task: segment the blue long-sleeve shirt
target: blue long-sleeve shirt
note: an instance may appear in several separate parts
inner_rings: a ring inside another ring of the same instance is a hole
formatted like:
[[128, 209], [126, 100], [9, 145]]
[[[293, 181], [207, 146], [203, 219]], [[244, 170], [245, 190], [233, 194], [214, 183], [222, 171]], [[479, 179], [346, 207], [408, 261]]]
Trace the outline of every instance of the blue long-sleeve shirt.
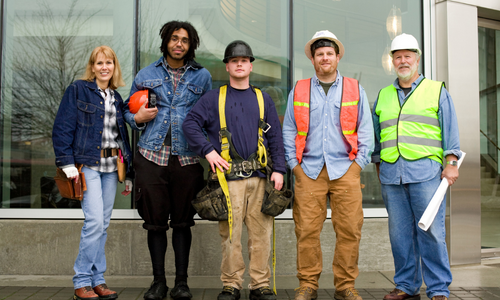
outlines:
[[[232, 137], [232, 142], [238, 154], [244, 159], [248, 159], [249, 156], [257, 151], [258, 141], [259, 108], [255, 92], [250, 88], [243, 90], [238, 90], [228, 86], [227, 90], [225, 110], [227, 128]], [[218, 101], [219, 95], [219, 88], [208, 92], [200, 99], [188, 114], [183, 124], [183, 130], [190, 148], [202, 158], [215, 149], [218, 153], [222, 152], [219, 137], [220, 126]], [[263, 92], [264, 104], [264, 120], [272, 127], [263, 135], [264, 141], [264, 146], [269, 149], [273, 165], [273, 171], [285, 174], [286, 172], [281, 126], [273, 100], [267, 93]], [[208, 141], [204, 134], [202, 130], [208, 134]], [[258, 171], [260, 177], [266, 176]]]
[[[343, 81], [343, 77], [337, 70], [337, 77], [326, 95], [315, 74], [311, 80], [310, 119], [309, 128], [302, 160], [301, 166], [307, 176], [315, 181], [325, 164], [330, 180], [338, 179], [346, 173], [352, 163], [348, 156], [352, 148], [343, 136], [340, 124], [340, 112]], [[357, 131], [358, 135], [358, 150], [355, 162], [363, 169], [370, 161], [370, 156], [374, 148], [374, 136], [369, 104], [364, 89], [359, 85], [360, 97], [358, 107]], [[291, 170], [299, 163], [296, 156], [295, 138], [297, 134], [297, 128], [294, 113], [293, 101], [294, 89], [289, 93], [287, 108], [284, 119], [283, 128], [283, 135], [286, 160]]]
[[[427, 158], [420, 159], [415, 161], [409, 161], [401, 157], [394, 163], [389, 163], [380, 160], [380, 152], [381, 148], [380, 139], [381, 128], [380, 127], [379, 116], [374, 112], [378, 102], [378, 100], [374, 103], [372, 115], [375, 133], [375, 150], [372, 155], [372, 163], [380, 163], [380, 180], [382, 184], [390, 184], [394, 185], [423, 182], [430, 180], [435, 177], [437, 173], [442, 171], [442, 165], [434, 160]], [[454, 106], [450, 95], [446, 89], [442, 86], [439, 102], [438, 118], [441, 129], [443, 157], [452, 154], [460, 158], [461, 156], [459, 137], [458, 124]], [[412, 83], [410, 92], [405, 96], [404, 92], [399, 85], [399, 81], [397, 78], [393, 84], [397, 90], [400, 105], [402, 105], [425, 76], [420, 75], [418, 79]]]

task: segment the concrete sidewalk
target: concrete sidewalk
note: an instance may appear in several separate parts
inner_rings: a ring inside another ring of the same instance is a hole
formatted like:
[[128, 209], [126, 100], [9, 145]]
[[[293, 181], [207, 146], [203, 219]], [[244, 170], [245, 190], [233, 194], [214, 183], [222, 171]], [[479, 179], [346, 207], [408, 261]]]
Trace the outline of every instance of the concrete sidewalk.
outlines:
[[[454, 279], [450, 287], [450, 300], [455, 299], [471, 300], [475, 299], [492, 300], [500, 300], [500, 259], [483, 260], [481, 265], [460, 266], [452, 267], [452, 271]], [[0, 300], [22, 300], [26, 299], [35, 300], [67, 300], [72, 299], [73, 292], [71, 276], [20, 276], [0, 275]], [[361, 272], [356, 282], [356, 286], [364, 300], [373, 299], [382, 300], [383, 296], [392, 290], [394, 286], [392, 279], [395, 271], [381, 271], [379, 272]], [[151, 276], [106, 276], [108, 286], [118, 292], [120, 300], [133, 300], [142, 299], [152, 280]], [[193, 295], [193, 300], [215, 300], [222, 286], [218, 277], [190, 277], [189, 282]], [[277, 300], [294, 299], [294, 289], [299, 285], [295, 275], [276, 276]], [[318, 300], [333, 299], [334, 290], [332, 274], [325, 274], [321, 276]], [[247, 300], [249, 295], [248, 289], [243, 289], [241, 300]], [[421, 292], [422, 299], [427, 299], [424, 287]], [[167, 281], [170, 286], [174, 282], [173, 278], [169, 277]], [[249, 283], [246, 279], [244, 284]]]

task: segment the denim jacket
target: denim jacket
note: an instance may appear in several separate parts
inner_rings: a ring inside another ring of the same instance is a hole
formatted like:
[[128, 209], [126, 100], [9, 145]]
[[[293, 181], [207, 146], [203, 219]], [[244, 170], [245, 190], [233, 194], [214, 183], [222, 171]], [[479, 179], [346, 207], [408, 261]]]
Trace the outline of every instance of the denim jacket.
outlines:
[[[77, 80], [68, 87], [65, 92], [56, 116], [53, 128], [52, 137], [57, 166], [63, 166], [77, 163], [81, 163], [88, 166], [97, 166], [100, 164], [101, 152], [102, 134], [104, 125], [105, 101], [98, 89], [95, 79], [92, 83], [84, 80]], [[127, 172], [130, 172], [131, 160], [131, 152], [127, 129], [122, 115], [124, 107], [122, 98], [116, 90], [114, 92], [117, 123], [121, 139], [119, 142], [124, 157], [127, 162]]]
[[207, 70], [193, 60], [187, 62], [187, 66], [186, 71], [178, 83], [174, 95], [172, 81], [165, 65], [163, 56], [160, 59], [140, 71], [136, 76], [131, 88], [130, 95], [132, 95], [139, 90], [150, 89], [156, 94], [158, 103], [157, 105], [158, 113], [154, 119], [145, 124], [137, 124], [134, 119], [135, 114], [131, 113], [127, 105], [130, 98], [125, 101], [125, 107], [124, 114], [126, 122], [135, 130], [143, 131], [138, 142], [138, 146], [148, 150], [159, 151], [162, 147], [164, 140], [167, 135], [169, 128], [171, 127], [171, 155], [196, 156], [194, 152], [190, 150], [182, 130], [182, 125], [185, 118], [188, 113], [201, 96], [211, 89], [212, 85], [211, 75]]

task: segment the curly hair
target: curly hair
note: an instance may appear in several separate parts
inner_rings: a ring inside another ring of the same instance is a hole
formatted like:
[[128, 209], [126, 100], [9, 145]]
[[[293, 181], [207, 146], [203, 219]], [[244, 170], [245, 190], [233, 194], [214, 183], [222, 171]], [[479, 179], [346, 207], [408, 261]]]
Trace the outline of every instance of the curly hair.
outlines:
[[195, 51], [198, 47], [200, 43], [198, 34], [196, 30], [193, 25], [188, 22], [182, 21], [170, 21], [163, 25], [159, 33], [162, 39], [162, 43], [160, 47], [161, 52], [162, 52], [164, 57], [167, 57], [168, 52], [168, 48], [167, 46], [174, 31], [181, 29], [185, 29], [187, 31], [189, 38], [189, 49], [186, 54], [184, 58], [186, 60], [193, 60], [195, 57]]

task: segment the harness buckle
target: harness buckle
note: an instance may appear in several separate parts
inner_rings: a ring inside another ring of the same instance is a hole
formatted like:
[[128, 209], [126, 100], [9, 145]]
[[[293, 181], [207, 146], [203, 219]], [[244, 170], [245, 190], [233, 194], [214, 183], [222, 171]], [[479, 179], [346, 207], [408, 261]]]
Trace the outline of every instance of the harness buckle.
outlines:
[[261, 130], [265, 133], [267, 133], [271, 127], [271, 125], [270, 124], [265, 122], [263, 119], [259, 119], [259, 123], [258, 125]]
[[271, 126], [271, 125], [267, 123], [267, 124], [266, 128], [262, 129], [264, 133], [266, 133], [270, 130]]
[[247, 178], [251, 176], [253, 172], [254, 171], [250, 171], [249, 173], [247, 172], [245, 172], [249, 174], [247, 176], [243, 175], [243, 171], [237, 171], [239, 172], [235, 172], [236, 176], [244, 178]]
[[251, 172], [250, 173], [255, 169], [252, 163], [253, 162], [248, 161], [244, 161], [241, 163], [242, 171], [245, 171], [243, 172], [247, 173]]

